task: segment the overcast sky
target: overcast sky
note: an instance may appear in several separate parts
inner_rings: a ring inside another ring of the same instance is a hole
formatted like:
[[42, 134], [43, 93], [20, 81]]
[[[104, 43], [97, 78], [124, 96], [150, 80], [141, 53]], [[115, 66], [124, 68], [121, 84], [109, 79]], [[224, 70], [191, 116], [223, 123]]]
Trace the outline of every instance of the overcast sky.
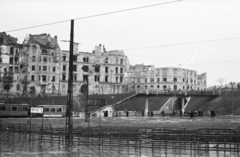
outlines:
[[[208, 81], [208, 86], [216, 84], [218, 79], [222, 78], [229, 82], [240, 82], [240, 0], [0, 0], [0, 32], [4, 31], [22, 41], [27, 34], [34, 34], [47, 33], [53, 36], [58, 36], [58, 40], [70, 40], [70, 21], [66, 22], [29, 29], [17, 30], [23, 28], [84, 17], [90, 17], [82, 19], [75, 20], [75, 28], [74, 41], [80, 43], [79, 50], [92, 52], [95, 45], [101, 44], [105, 46], [107, 50], [123, 50], [128, 57], [131, 64], [138, 64], [153, 65], [156, 67], [182, 67], [198, 71], [198, 73], [207, 73]], [[91, 17], [90, 16], [146, 6], [157, 4], [159, 5], [99, 16]]]

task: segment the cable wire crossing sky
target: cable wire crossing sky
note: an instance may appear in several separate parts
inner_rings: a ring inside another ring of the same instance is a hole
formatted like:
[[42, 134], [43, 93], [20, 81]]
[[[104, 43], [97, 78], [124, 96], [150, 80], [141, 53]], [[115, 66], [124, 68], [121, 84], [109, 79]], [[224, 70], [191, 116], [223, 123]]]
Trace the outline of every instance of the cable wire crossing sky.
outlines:
[[89, 1], [85, 0], [81, 1], [73, 0], [51, 0], [47, 1], [33, 0], [1, 0], [0, 18], [1, 22], [0, 28], [0, 32], [4, 31], [14, 37], [18, 38], [19, 42], [22, 42], [27, 34], [38, 34], [45, 33], [58, 36], [59, 42], [62, 40], [69, 40], [70, 26], [70, 20], [74, 18], [75, 22], [74, 42], [80, 43], [79, 49], [82, 51], [92, 52], [94, 46], [100, 44], [105, 45], [107, 50], [123, 50], [128, 57], [131, 64], [138, 64], [153, 65], [156, 67], [182, 67], [198, 71], [200, 73], [207, 72], [208, 86], [218, 85], [217, 79], [224, 78], [225, 83], [232, 82], [240, 82], [240, 20], [240, 1], [232, 0], [227, 1], [221, 0], [152, 0], [145, 1], [141, 0], [95, 0]]

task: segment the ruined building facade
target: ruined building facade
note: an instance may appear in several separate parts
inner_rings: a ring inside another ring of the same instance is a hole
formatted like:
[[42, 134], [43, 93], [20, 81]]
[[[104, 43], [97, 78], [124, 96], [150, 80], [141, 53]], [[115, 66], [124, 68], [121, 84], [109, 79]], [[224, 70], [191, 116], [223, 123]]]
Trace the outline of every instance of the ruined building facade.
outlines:
[[[75, 95], [81, 93], [84, 87], [88, 84], [89, 94], [118, 94], [126, 92], [126, 88], [124, 82], [124, 75], [129, 67], [129, 60], [125, 55], [123, 51], [116, 50], [112, 51], [106, 51], [106, 49], [100, 45], [95, 47], [95, 49], [91, 52], [82, 52], [74, 53], [73, 62], [73, 92]], [[61, 76], [60, 87], [61, 93], [67, 93], [68, 69], [69, 51], [62, 51], [61, 56]]]
[[145, 92], [146, 90], [159, 93], [163, 92], [176, 90], [179, 91], [205, 91], [207, 87], [207, 77], [206, 73], [205, 73], [198, 75], [197, 72], [198, 71], [182, 68], [167, 67], [163, 68], [156, 68], [155, 69], [153, 65], [149, 65], [137, 64], [139, 65], [130, 66], [130, 68], [127, 74], [126, 84], [128, 84], [128, 88], [129, 88], [134, 91], [139, 92]]

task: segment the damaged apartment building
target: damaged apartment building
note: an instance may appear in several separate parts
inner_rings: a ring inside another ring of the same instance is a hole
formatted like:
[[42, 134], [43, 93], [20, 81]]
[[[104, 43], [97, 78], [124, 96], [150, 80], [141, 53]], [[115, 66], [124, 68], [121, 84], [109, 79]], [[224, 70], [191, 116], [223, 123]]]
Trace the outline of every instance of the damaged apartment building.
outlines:
[[[106, 51], [106, 48], [100, 44], [99, 46], [95, 46], [95, 50], [92, 51], [92, 53], [88, 52], [79, 52], [75, 49], [74, 53], [73, 62], [73, 93], [75, 94], [82, 93], [84, 86], [86, 86], [88, 81], [89, 94], [117, 94], [126, 92], [126, 88], [124, 82], [124, 75], [129, 67], [129, 60], [125, 55], [123, 51], [119, 50]], [[69, 51], [62, 51], [61, 56], [62, 61], [61, 62], [61, 76], [60, 87], [61, 93], [67, 93], [68, 79], [68, 71]]]
[[[3, 75], [4, 71], [8, 71], [14, 75], [13, 82], [12, 87], [11, 85], [10, 93], [14, 95], [35, 94], [45, 94], [49, 93], [53, 94], [58, 90], [59, 74], [59, 63], [58, 59], [60, 54], [60, 49], [57, 42], [57, 37], [51, 38], [49, 34], [31, 35], [27, 35], [27, 36], [22, 44], [17, 44], [17, 39], [10, 36], [3, 32], [0, 35], [0, 48], [1, 56], [0, 63], [1, 65], [0, 74]], [[0, 90], [4, 93], [3, 89]]]
[[160, 68], [154, 68], [154, 66], [152, 65], [148, 65], [139, 64], [135, 65], [132, 65], [127, 73], [127, 76], [125, 82], [126, 83], [129, 90], [135, 91], [139, 93], [143, 93], [147, 91], [149, 92], [162, 93], [169, 91], [177, 90], [178, 91], [205, 91], [207, 88], [207, 74], [205, 73], [201, 74], [197, 74], [197, 71], [183, 68], [168, 67]]

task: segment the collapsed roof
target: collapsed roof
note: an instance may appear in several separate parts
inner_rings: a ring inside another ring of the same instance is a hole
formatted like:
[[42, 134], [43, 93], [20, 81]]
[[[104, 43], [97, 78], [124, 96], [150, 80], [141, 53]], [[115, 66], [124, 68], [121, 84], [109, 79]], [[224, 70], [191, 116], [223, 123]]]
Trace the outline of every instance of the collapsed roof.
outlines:
[[18, 44], [17, 41], [18, 39], [6, 34], [5, 32], [0, 32], [0, 44], [9, 45], [14, 45]]

